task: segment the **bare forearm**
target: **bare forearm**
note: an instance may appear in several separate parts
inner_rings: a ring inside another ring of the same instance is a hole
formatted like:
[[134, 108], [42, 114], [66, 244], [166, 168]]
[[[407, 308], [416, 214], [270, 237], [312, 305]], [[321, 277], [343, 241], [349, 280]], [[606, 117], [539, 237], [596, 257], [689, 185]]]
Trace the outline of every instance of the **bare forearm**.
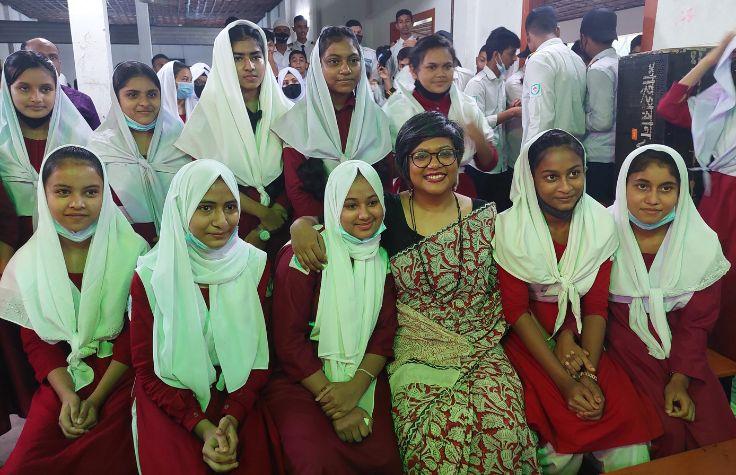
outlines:
[[128, 371], [129, 367], [126, 365], [115, 360], [112, 360], [106, 371], [97, 386], [92, 393], [89, 398], [93, 400], [99, 408], [103, 405], [109, 395], [113, 390], [122, 376]]
[[538, 324], [530, 314], [526, 313], [519, 318], [512, 328], [519, 336], [531, 354], [543, 368], [551, 378], [558, 388], [562, 388], [566, 384], [570, 382], [571, 378], [563, 367], [546, 342], [545, 337], [540, 330]]
[[[377, 377], [384, 367], [386, 362], [386, 357], [374, 354], [366, 353], [359, 367], [361, 369], [368, 372], [372, 376]], [[364, 372], [359, 370], [355, 374], [353, 378], [356, 382], [360, 382], [361, 394], [367, 390], [372, 380], [373, 379]]]
[[240, 191], [240, 203], [242, 210], [249, 214], [257, 217], [260, 219], [269, 209], [260, 203], [252, 199]]
[[325, 386], [330, 383], [330, 382], [322, 370], [321, 369], [316, 372], [305, 379], [301, 380], [301, 384], [306, 388], [316, 397]]
[[14, 253], [14, 248], [3, 242], [0, 242], [0, 273], [1, 275], [10, 259]]
[[72, 379], [66, 367], [60, 367], [51, 371], [47, 376], [47, 380], [56, 393], [60, 400], [64, 399], [64, 397], [71, 393], [75, 393], [75, 387]]
[[606, 326], [606, 321], [603, 317], [596, 315], [588, 315], [583, 318], [583, 328], [581, 338], [582, 348], [588, 352], [588, 357], [593, 365], [597, 368], [601, 353], [605, 336]]

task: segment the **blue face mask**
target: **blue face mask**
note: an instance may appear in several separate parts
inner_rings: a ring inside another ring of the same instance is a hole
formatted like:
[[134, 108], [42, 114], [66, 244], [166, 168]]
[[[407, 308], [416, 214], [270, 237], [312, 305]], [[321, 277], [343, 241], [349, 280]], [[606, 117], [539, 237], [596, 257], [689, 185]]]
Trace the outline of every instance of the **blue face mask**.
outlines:
[[90, 238], [95, 234], [97, 224], [97, 220], [87, 228], [77, 232], [71, 231], [67, 229], [54, 220], [54, 224], [57, 234], [66, 238], [76, 243], [79, 243], [85, 241]]
[[638, 219], [629, 211], [629, 220], [633, 223], [638, 227], [644, 230], [653, 230], [671, 222], [675, 219], [676, 214], [674, 207], [673, 210], [658, 222], [651, 224], [647, 224], [642, 222]]
[[384, 224], [382, 223], [378, 230], [374, 234], [368, 238], [364, 239], [360, 239], [350, 234], [346, 231], [340, 226], [341, 237], [348, 242], [354, 244], [363, 244], [367, 243], [371, 241], [381, 234], [386, 228]]
[[502, 61], [496, 63], [499, 73], [499, 76], [503, 76], [508, 70], [505, 66]]
[[177, 99], [180, 100], [186, 99], [194, 94], [194, 84], [190, 82], [177, 82]]
[[156, 127], [157, 119], [152, 121], [150, 124], [144, 125], [137, 122], [129, 118], [128, 116], [124, 114], [126, 125], [131, 129], [135, 131], [142, 132], [147, 132], [152, 130]]

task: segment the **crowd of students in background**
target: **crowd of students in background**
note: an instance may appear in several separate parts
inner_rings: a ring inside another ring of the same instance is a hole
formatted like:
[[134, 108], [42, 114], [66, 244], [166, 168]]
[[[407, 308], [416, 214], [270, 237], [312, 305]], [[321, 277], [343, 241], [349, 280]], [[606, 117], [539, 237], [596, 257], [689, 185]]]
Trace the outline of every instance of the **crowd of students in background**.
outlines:
[[[697, 207], [690, 193], [690, 172], [680, 152], [661, 144], [642, 145], [616, 167], [614, 159], [618, 70], [616, 13], [597, 7], [582, 18], [578, 54], [561, 41], [554, 8], [545, 5], [525, 17], [526, 45], [509, 28], [495, 28], [478, 54], [475, 72], [461, 67], [448, 32], [417, 38], [409, 10], [396, 12], [397, 43], [374, 50], [363, 45], [360, 21], [326, 27], [310, 42], [306, 18], [297, 16], [292, 27], [278, 20], [271, 31], [232, 17], [214, 41], [212, 63], [188, 65], [157, 54], [149, 65], [127, 60], [114, 67], [111, 108], [101, 124], [89, 97], [60, 85], [57, 48], [44, 38], [30, 40], [4, 61], [0, 91], [0, 410], [28, 417], [2, 473], [183, 473], [577, 473], [585, 461], [604, 473], [736, 437], [736, 418], [706, 356], [708, 335], [718, 320], [735, 316], [736, 214], [730, 212], [736, 190], [736, 40], [731, 33], [667, 93], [658, 108], [666, 119], [692, 128], [696, 158], [707, 178], [707, 192]], [[691, 91], [712, 68], [716, 84], [694, 96]]]

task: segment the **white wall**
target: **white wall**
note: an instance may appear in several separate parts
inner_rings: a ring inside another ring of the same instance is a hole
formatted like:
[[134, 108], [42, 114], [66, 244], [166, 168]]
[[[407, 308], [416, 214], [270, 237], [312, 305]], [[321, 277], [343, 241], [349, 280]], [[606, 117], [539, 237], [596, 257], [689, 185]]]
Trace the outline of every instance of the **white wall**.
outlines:
[[[636, 7], [617, 11], [617, 34], [622, 35], [641, 32], [643, 28], [644, 7]], [[579, 37], [580, 26], [582, 19], [578, 18], [561, 22], [559, 23], [561, 38], [567, 43], [576, 41]]]
[[657, 10], [653, 43], [653, 49], [675, 48], [682, 47], [716, 45], [725, 34], [736, 26], [734, 19], [734, 13], [736, 9], [736, 0], [659, 0]]

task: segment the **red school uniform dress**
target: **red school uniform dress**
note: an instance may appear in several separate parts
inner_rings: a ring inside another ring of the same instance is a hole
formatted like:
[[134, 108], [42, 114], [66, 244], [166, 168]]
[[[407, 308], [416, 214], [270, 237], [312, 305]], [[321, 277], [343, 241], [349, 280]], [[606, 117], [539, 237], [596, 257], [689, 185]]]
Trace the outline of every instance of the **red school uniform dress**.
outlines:
[[[649, 355], [646, 345], [629, 326], [629, 303], [609, 302], [609, 322], [607, 330], [607, 350], [611, 358], [624, 368], [639, 391], [647, 397], [655, 408], [664, 429], [663, 435], [652, 441], [652, 457], [663, 457], [736, 437], [736, 419], [731, 411], [723, 390], [707, 361], [707, 336], [714, 326], [719, 314], [722, 282], [718, 281], [705, 289], [694, 293], [685, 307], [668, 312], [667, 318], [672, 337], [672, 344], [669, 358], [660, 360]], [[696, 407], [696, 419], [692, 422], [668, 416], [664, 411], [664, 389], [675, 371], [690, 377], [688, 392]], [[645, 265], [650, 269], [656, 254], [643, 254]], [[648, 330], [657, 339], [657, 333], [650, 321]]]
[[[181, 475], [195, 475], [212, 473], [202, 459], [203, 442], [192, 432], [196, 425], [206, 418], [216, 425], [224, 415], [231, 415], [238, 420], [239, 457], [240, 465], [229, 474], [258, 474], [281, 473], [278, 436], [268, 413], [260, 403], [259, 394], [269, 377], [269, 370], [252, 370], [245, 385], [231, 393], [211, 388], [211, 401], [203, 412], [192, 390], [172, 387], [161, 380], [154, 372], [153, 349], [154, 319], [144, 285], [136, 272], [131, 283], [131, 349], [136, 378], [134, 391], [138, 444], [138, 454], [141, 471], [145, 474], [170, 473]], [[258, 292], [263, 306], [270, 277], [268, 264], [259, 283]], [[201, 289], [205, 303], [209, 306], [209, 289]]]
[[[33, 397], [29, 413], [21, 434], [12, 453], [0, 473], [32, 475], [67, 475], [77, 473], [103, 473], [107, 475], [132, 475], [137, 473], [131, 430], [131, 391], [133, 384], [133, 370], [129, 370], [122, 376], [100, 409], [97, 425], [87, 433], [76, 439], [66, 439], [58, 424], [61, 402], [46, 378], [53, 369], [67, 367], [68, 346], [63, 342], [52, 344], [42, 341], [33, 330], [22, 328], [21, 333], [24, 348], [40, 385]], [[101, 380], [112, 360], [131, 366], [130, 341], [128, 323], [113, 342], [113, 353], [111, 357], [101, 358], [94, 354], [82, 360], [94, 371], [94, 381], [80, 390], [78, 394], [81, 400], [88, 398]], [[69, 274], [70, 280], [81, 290], [82, 274]]]
[[[598, 383], [605, 397], [605, 407], [602, 417], [597, 421], [589, 421], [581, 419], [567, 407], [567, 403], [551, 378], [528, 350], [520, 338], [512, 330], [504, 344], [506, 353], [521, 379], [524, 389], [527, 422], [540, 435], [540, 445], [550, 443], [556, 452], [564, 454], [580, 454], [647, 442], [661, 435], [662, 429], [654, 408], [649, 401], [639, 394], [624, 370], [603, 351], [597, 366]], [[545, 302], [532, 300], [527, 282], [518, 279], [498, 266], [502, 301], [507, 322], [512, 326], [524, 313], [531, 312], [548, 334], [552, 333], [558, 311], [557, 302]], [[591, 289], [581, 299], [581, 315], [600, 315], [606, 318], [611, 261], [606, 261], [600, 268]], [[564, 253], [566, 246], [553, 243], [558, 262]], [[563, 328], [569, 328], [569, 322], [575, 320], [569, 308]]]
[[[304, 183], [298, 172], [299, 168], [305, 161], [306, 157], [295, 149], [284, 144], [282, 157], [283, 161], [286, 194], [293, 209], [293, 219], [305, 216], [322, 216], [324, 207], [323, 201], [304, 189]], [[351, 121], [356, 102], [356, 98], [353, 94], [346, 102], [342, 109], [335, 111], [342, 149], [345, 150], [350, 129]], [[394, 154], [390, 153], [372, 166], [378, 171], [384, 185], [384, 189], [389, 190], [391, 185], [391, 165]]]
[[[397, 442], [392, 423], [390, 391], [385, 371], [380, 374], [376, 383], [373, 432], [360, 443], [345, 443], [339, 439], [330, 420], [323, 412], [311, 393], [299, 382], [323, 368], [323, 362], [317, 355], [317, 344], [309, 339], [318, 308], [321, 274], [312, 272], [307, 275], [289, 266], [293, 256], [292, 246], [288, 245], [280, 252], [275, 278], [273, 341], [278, 364], [264, 392], [266, 402], [278, 427], [283, 447], [287, 471], [296, 474], [402, 474]], [[397, 327], [393, 282], [389, 274], [385, 287], [383, 301], [376, 325], [365, 352], [392, 358], [394, 337]]]

